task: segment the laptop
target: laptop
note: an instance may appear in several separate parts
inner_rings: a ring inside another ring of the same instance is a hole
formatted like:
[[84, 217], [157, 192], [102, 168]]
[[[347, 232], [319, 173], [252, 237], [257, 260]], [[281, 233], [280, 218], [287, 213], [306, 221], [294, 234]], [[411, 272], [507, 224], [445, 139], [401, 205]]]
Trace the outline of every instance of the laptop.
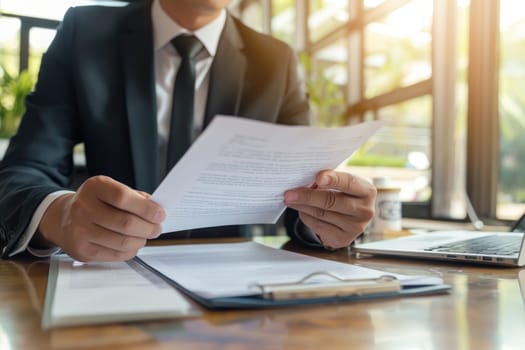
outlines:
[[471, 230], [464, 230], [436, 231], [386, 240], [357, 244], [352, 246], [352, 252], [361, 253], [409, 258], [418, 258], [453, 261], [506, 266], [525, 266], [525, 236], [524, 232], [525, 214], [514, 224], [510, 232], [483, 232]]

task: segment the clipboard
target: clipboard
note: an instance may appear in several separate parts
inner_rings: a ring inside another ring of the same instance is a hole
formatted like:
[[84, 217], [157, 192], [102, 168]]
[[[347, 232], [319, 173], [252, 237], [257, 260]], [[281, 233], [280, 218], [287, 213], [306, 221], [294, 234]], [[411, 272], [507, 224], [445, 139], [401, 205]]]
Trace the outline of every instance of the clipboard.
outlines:
[[[312, 287], [307, 293], [298, 292], [301, 288], [296, 285], [285, 283], [287, 287], [286, 290], [281, 290], [277, 293], [270, 294], [270, 293], [265, 294], [261, 291], [259, 295], [243, 296], [235, 296], [208, 298], [202, 296], [186, 288], [175, 281], [166, 277], [161, 274], [163, 278], [183, 293], [201, 305], [211, 310], [252, 309], [279, 307], [291, 307], [361, 301], [368, 300], [373, 300], [388, 299], [411, 296], [418, 296], [445, 293], [451, 289], [451, 286], [446, 284], [426, 285], [422, 285], [406, 287], [399, 287], [399, 282], [393, 283], [386, 283], [386, 281], [376, 281], [370, 280], [357, 288], [354, 286], [350, 287], [350, 293], [346, 286], [332, 287], [328, 291], [319, 285], [317, 289]], [[268, 292], [268, 287], [272, 287], [271, 283], [263, 286]], [[352, 281], [347, 281], [351, 286]]]
[[[261, 290], [262, 298], [273, 300], [290, 300], [312, 298], [358, 296], [380, 293], [397, 292], [401, 291], [401, 285], [399, 281], [395, 276], [389, 275], [385, 275], [375, 278], [353, 279], [346, 279], [341, 277], [334, 273], [327, 271], [314, 272], [295, 282], [281, 283], [256, 284]], [[327, 276], [332, 278], [334, 282], [316, 283], [307, 283], [317, 276]]]
[[[209, 309], [235, 309], [295, 306], [403, 297], [447, 292], [452, 286], [444, 284], [439, 277], [417, 276], [408, 283], [405, 275], [392, 274], [359, 266], [322, 259], [265, 246], [252, 242], [241, 243], [176, 245], [169, 247], [147, 247], [142, 249], [136, 259], [188, 296]], [[284, 276], [285, 264], [292, 262], [292, 271], [297, 266], [315, 266], [322, 268], [292, 279], [269, 282], [262, 276], [256, 276], [255, 267], [253, 279], [260, 279], [248, 286], [249, 292], [213, 293], [214, 285], [204, 283], [195, 285], [190, 282], [214, 279], [226, 284], [233, 283], [245, 284], [239, 282], [243, 277], [239, 271], [254, 261], [263, 261], [263, 266], [275, 265], [275, 271]], [[231, 259], [225, 267], [215, 266], [214, 260]], [[192, 262], [200, 264], [201, 268], [192, 271]], [[354, 271], [360, 272], [365, 278], [352, 277]], [[351, 269], [352, 273], [345, 276], [341, 274], [347, 269]], [[192, 254], [196, 254], [199, 260], [192, 260]]]

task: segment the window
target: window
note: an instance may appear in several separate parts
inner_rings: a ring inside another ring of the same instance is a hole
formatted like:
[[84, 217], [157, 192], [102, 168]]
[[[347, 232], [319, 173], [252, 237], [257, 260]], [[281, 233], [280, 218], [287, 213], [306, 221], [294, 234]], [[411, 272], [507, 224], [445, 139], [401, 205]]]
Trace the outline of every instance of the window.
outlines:
[[500, 159], [497, 216], [503, 219], [515, 219], [525, 212], [525, 148], [525, 95], [522, 91], [525, 91], [525, 3], [518, 0], [500, 0], [500, 48], [499, 81], [499, 111]]
[[310, 37], [310, 41], [314, 42], [322, 38], [333, 31], [333, 30], [343, 26], [349, 21], [349, 2], [346, 0], [309, 0], [309, 9], [308, 26]]
[[19, 19], [10, 17], [0, 17], [0, 65], [9, 72], [14, 72], [18, 71], [18, 65], [20, 53], [19, 42], [21, 23]]
[[295, 0], [272, 0], [271, 5], [272, 10], [271, 31], [272, 35], [288, 43], [293, 47], [295, 47], [295, 35], [296, 23]]
[[431, 215], [428, 211], [432, 198], [433, 125], [434, 121], [432, 86], [433, 67], [432, 34], [434, 14], [432, 0], [398, 1], [364, 1], [362, 7], [358, 7], [358, 18], [349, 24], [350, 49], [349, 60], [358, 58], [359, 64], [351, 69], [348, 86], [350, 99], [348, 104], [347, 117], [350, 122], [357, 122], [365, 120], [382, 120], [386, 123], [382, 130], [354, 155], [348, 164], [348, 170], [370, 179], [378, 176], [390, 178], [392, 182], [402, 188], [401, 197], [404, 203], [404, 216], [413, 216], [407, 204], [413, 202], [426, 207], [423, 215]]
[[55, 30], [68, 8], [72, 6], [95, 4], [120, 6], [127, 3], [122, 1], [100, 1], [95, 0], [75, 1], [50, 1], [28, 0], [24, 1], [12, 0], [1, 0], [0, 5], [0, 41], [1, 45], [0, 58], [0, 64], [9, 69], [12, 75], [29, 68], [31, 74], [36, 74], [41, 56], [54, 36]]
[[24, 97], [32, 90], [38, 72], [42, 55], [52, 41], [58, 26], [67, 9], [71, 6], [93, 4], [101, 4], [115, 6], [120, 6], [126, 3], [119, 1], [51, 1], [29, 0], [24, 1], [12, 0], [1, 0], [0, 5], [0, 159], [7, 148], [7, 138], [15, 133], [24, 110]]
[[312, 109], [312, 118], [318, 125], [329, 126], [336, 126], [344, 124], [345, 120], [345, 94], [347, 83], [347, 65], [348, 57], [347, 42], [344, 37], [340, 37], [312, 53], [311, 55], [303, 54], [303, 64], [307, 69], [307, 81], [308, 91]]
[[385, 122], [385, 126], [375, 135], [351, 159], [349, 164], [351, 171], [367, 178], [382, 177], [387, 176], [391, 178], [393, 183], [401, 188], [400, 197], [403, 202], [429, 202], [431, 197], [431, 173], [430, 169], [432, 128], [431, 130], [432, 100], [431, 95], [427, 95], [382, 108], [374, 112], [368, 112], [365, 116], [364, 120], [381, 120]]
[[[430, 78], [432, 74], [431, 46], [432, 40], [432, 1], [424, 0], [417, 0], [410, 3], [378, 19], [366, 24], [364, 30], [364, 68], [365, 98], [371, 98]], [[413, 15], [418, 12], [418, 16]]]

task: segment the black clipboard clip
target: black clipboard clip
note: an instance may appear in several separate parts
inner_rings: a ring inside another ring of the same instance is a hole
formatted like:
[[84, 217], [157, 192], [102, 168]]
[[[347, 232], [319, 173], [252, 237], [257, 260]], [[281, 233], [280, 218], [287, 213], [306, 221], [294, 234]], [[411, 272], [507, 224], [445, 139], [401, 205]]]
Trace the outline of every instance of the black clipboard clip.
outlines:
[[[261, 284], [254, 284], [261, 290], [263, 299], [280, 300], [318, 298], [368, 295], [389, 292], [399, 292], [401, 289], [401, 283], [395, 276], [389, 275], [382, 275], [376, 278], [350, 279], [343, 278], [331, 272], [325, 271], [320, 271], [311, 273], [299, 280], [294, 282]], [[331, 277], [334, 281], [329, 282], [311, 283], [307, 283], [312, 279], [319, 276], [326, 276]]]

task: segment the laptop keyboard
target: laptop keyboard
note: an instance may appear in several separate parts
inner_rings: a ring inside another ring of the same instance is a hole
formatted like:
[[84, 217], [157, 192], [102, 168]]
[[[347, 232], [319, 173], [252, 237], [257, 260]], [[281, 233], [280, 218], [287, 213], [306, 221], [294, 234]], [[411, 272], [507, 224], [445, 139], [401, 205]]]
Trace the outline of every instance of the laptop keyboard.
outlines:
[[508, 256], [516, 255], [520, 252], [522, 237], [518, 236], [492, 235], [493, 236], [488, 236], [470, 239], [459, 242], [450, 243], [424, 249], [428, 251], [461, 253], [495, 255]]

